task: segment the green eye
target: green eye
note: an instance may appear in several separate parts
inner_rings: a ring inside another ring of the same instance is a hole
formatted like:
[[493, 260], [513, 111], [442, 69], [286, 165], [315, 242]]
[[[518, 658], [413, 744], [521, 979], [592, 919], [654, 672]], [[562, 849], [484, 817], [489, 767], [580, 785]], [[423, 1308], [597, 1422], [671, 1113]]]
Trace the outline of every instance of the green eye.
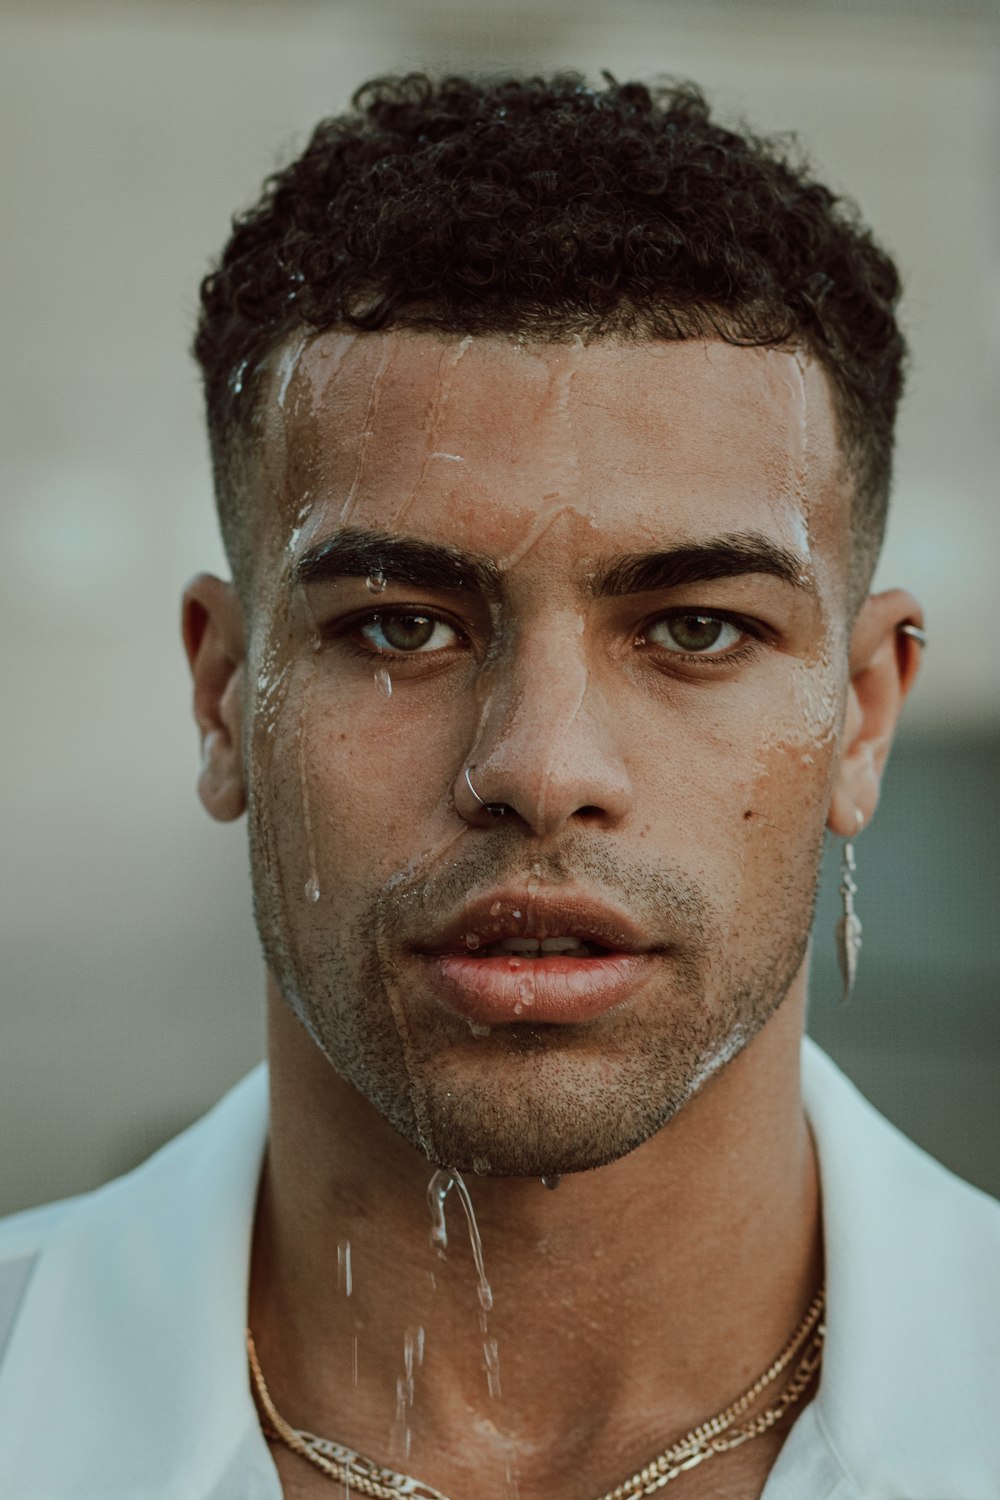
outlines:
[[671, 652], [685, 654], [720, 655], [731, 649], [740, 641], [745, 633], [732, 622], [716, 615], [694, 611], [665, 616], [654, 622], [643, 632], [644, 640]]
[[382, 613], [360, 626], [359, 633], [370, 647], [377, 652], [404, 654], [412, 654], [445, 649], [455, 643], [457, 636], [455, 629], [440, 619], [418, 612]]

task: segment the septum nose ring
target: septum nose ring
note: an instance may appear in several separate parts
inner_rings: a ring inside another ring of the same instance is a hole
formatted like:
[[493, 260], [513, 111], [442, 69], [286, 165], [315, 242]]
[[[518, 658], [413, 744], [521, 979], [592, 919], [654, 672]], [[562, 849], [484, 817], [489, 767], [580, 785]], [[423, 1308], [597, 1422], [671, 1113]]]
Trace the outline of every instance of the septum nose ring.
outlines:
[[508, 810], [506, 804], [500, 803], [488, 803], [476, 792], [471, 779], [471, 772], [476, 766], [465, 767], [464, 777], [469, 790], [477, 803], [487, 811], [491, 816], [496, 818], [503, 817]]

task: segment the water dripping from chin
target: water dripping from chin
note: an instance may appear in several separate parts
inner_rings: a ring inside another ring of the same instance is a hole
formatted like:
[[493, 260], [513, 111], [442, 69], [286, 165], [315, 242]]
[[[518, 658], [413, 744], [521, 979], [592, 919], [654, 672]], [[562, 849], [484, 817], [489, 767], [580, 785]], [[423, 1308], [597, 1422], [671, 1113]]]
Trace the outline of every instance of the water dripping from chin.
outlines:
[[488, 1334], [488, 1317], [494, 1306], [494, 1296], [486, 1274], [481, 1238], [470, 1194], [460, 1171], [454, 1167], [434, 1171], [428, 1185], [427, 1198], [431, 1216], [431, 1242], [442, 1260], [446, 1257], [448, 1238], [445, 1214], [445, 1199], [454, 1187], [464, 1213], [477, 1279], [477, 1290], [480, 1307], [479, 1328], [488, 1393], [491, 1399], [499, 1398], [501, 1393], [499, 1348], [496, 1339]]

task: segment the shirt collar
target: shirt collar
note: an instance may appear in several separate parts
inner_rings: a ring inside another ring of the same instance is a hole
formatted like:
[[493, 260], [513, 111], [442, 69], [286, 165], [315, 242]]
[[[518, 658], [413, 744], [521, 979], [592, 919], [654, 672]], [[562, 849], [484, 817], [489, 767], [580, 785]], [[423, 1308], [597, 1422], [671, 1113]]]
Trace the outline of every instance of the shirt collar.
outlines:
[[1000, 1204], [949, 1173], [881, 1116], [809, 1038], [803, 1043], [803, 1097], [818, 1153], [823, 1208], [827, 1290], [827, 1336], [814, 1418], [845, 1470], [865, 1496], [931, 1500], [994, 1500], [1000, 1467], [1000, 1423], [997, 1419], [996, 1374], [1000, 1361]]
[[261, 1066], [241, 1082], [210, 1114], [129, 1175], [70, 1205], [39, 1257], [0, 1374], [0, 1426], [15, 1435], [0, 1459], [0, 1495], [21, 1500], [208, 1500], [257, 1423], [248, 1384], [244, 1343], [250, 1238], [267, 1128], [267, 1072]]

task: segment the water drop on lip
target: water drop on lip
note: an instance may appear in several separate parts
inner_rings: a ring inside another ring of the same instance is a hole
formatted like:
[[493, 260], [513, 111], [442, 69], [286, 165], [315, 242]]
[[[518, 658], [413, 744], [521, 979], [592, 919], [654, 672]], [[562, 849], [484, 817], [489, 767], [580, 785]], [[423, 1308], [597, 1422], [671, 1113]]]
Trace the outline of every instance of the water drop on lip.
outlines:
[[466, 933], [464, 941], [469, 950], [473, 950], [479, 947], [481, 940], [477, 933], [471, 931]]
[[541, 1177], [541, 1183], [546, 1189], [554, 1190], [559, 1187], [562, 1179], [561, 1174], [546, 1174]]
[[304, 887], [304, 892], [307, 899], [311, 902], [319, 902], [321, 893], [316, 876], [311, 876]]
[[374, 594], [378, 594], [383, 593], [388, 583], [385, 576], [381, 571], [376, 571], [366, 577], [366, 586], [369, 591]]
[[522, 915], [521, 909], [513, 909], [512, 915], [515, 920], [519, 920]]
[[490, 906], [490, 915], [497, 916], [502, 912], [502, 902], [496, 901]]
[[392, 681], [389, 672], [384, 668], [377, 668], [374, 674], [374, 679], [377, 689], [387, 698], [392, 696], [393, 688]]

